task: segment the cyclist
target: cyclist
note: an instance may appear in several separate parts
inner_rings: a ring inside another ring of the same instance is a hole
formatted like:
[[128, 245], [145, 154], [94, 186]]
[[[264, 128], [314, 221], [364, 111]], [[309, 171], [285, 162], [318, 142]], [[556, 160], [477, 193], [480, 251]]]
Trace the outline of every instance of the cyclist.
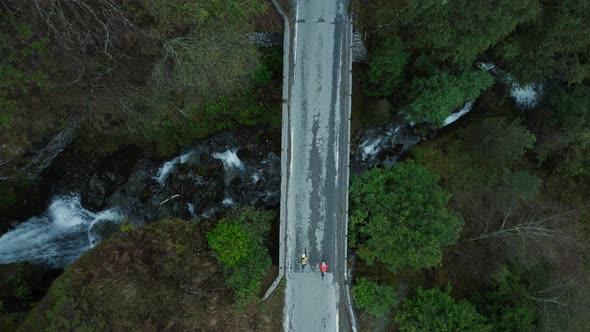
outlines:
[[308, 256], [306, 254], [302, 254], [301, 259], [302, 271], [304, 271], [306, 264], [307, 266], [308, 260]]
[[329, 266], [327, 262], [323, 261], [320, 264], [320, 268], [322, 279], [323, 280], [325, 272], [327, 272], [328, 266]]

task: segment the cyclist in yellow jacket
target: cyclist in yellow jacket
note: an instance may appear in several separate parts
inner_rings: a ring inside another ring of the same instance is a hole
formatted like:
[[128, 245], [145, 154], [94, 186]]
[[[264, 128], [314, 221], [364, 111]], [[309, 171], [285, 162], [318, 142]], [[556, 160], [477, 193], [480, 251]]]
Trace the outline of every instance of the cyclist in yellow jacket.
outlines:
[[306, 254], [302, 254], [301, 259], [302, 271], [304, 271], [306, 264], [307, 266], [308, 260], [308, 256]]

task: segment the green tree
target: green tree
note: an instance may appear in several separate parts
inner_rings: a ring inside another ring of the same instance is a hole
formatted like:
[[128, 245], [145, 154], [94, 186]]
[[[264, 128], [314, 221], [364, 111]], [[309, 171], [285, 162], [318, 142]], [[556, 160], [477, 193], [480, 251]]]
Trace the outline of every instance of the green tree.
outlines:
[[352, 295], [356, 307], [374, 317], [380, 317], [390, 312], [397, 303], [396, 293], [394, 287], [387, 285], [382, 285], [365, 278], [358, 278], [355, 284], [352, 288]]
[[408, 39], [413, 47], [426, 51], [435, 59], [457, 63], [471, 64], [479, 55], [515, 30], [517, 26], [538, 16], [540, 10], [540, 6], [537, 0], [526, 0], [522, 1], [502, 0], [492, 2], [485, 0], [451, 0], [447, 1], [433, 0], [409, 0], [400, 15], [401, 26], [411, 34]]
[[500, 118], [489, 118], [477, 122], [470, 126], [465, 130], [464, 137], [466, 145], [482, 163], [487, 163], [494, 161], [502, 165], [510, 161], [518, 160], [527, 150], [532, 148], [536, 140], [535, 135], [522, 125], [519, 119], [507, 124], [505, 120]]
[[553, 122], [544, 131], [553, 131], [556, 125], [560, 129], [550, 140], [541, 141], [539, 157], [540, 161], [550, 167], [556, 172], [571, 176], [590, 173], [590, 160], [588, 156], [590, 152], [590, 118], [590, 87], [586, 85], [574, 85], [567, 87], [557, 85], [552, 87], [547, 97], [548, 104], [553, 111]]
[[583, 174], [590, 175], [590, 128], [575, 135], [570, 136], [568, 142], [569, 143], [566, 149], [559, 152], [556, 170], [570, 176], [575, 176]]
[[583, 85], [576, 85], [566, 88], [557, 85], [552, 89], [547, 97], [548, 103], [553, 111], [556, 124], [566, 132], [576, 134], [590, 126], [590, 87]]
[[519, 81], [526, 82], [550, 78], [572, 83], [579, 83], [590, 77], [590, 58], [587, 51], [590, 47], [590, 19], [590, 1], [564, 0], [562, 1], [542, 1], [542, 12], [539, 19], [526, 24], [498, 46], [495, 53], [501, 60], [503, 68], [512, 74]]
[[449, 74], [445, 72], [440, 72], [427, 78], [417, 78], [412, 81], [410, 95], [412, 102], [407, 109], [407, 115], [409, 120], [413, 122], [429, 122], [436, 126], [442, 126], [445, 120], [452, 112], [457, 107], [470, 100], [473, 100], [479, 96], [481, 92], [493, 85], [494, 79], [489, 73], [478, 70], [471, 70], [461, 73], [457, 76]]
[[428, 331], [459, 331], [480, 332], [491, 331], [491, 326], [486, 323], [486, 319], [476, 311], [475, 307], [467, 300], [457, 302], [449, 295], [450, 289], [445, 292], [435, 288], [427, 290], [419, 288], [416, 295], [412, 299], [404, 301], [402, 311], [395, 318], [401, 332]]
[[240, 261], [252, 256], [252, 254], [256, 248], [247, 231], [247, 229], [243, 225], [233, 221], [223, 220], [218, 222], [215, 228], [208, 233], [208, 240], [209, 246], [213, 251], [216, 258], [223, 264], [230, 267], [235, 265]]
[[352, 10], [355, 14], [355, 22], [356, 26], [360, 26], [361, 30], [369, 32], [374, 35], [387, 38], [398, 34], [399, 18], [401, 13], [405, 6], [404, 1], [396, 0], [375, 0], [368, 2], [352, 2], [353, 9]]
[[354, 178], [350, 190], [350, 197], [352, 204], [350, 242], [352, 246], [358, 246], [357, 254], [369, 264], [379, 261], [385, 264], [389, 270], [395, 271], [402, 267], [426, 268], [438, 264], [442, 258], [442, 247], [453, 244], [457, 239], [463, 222], [446, 207], [451, 195], [438, 186], [439, 177], [412, 161], [397, 163], [393, 169], [376, 168], [366, 172], [362, 178]]
[[534, 288], [538, 288], [539, 281], [544, 274], [537, 265], [534, 269], [530, 269], [512, 264], [501, 267], [495, 276], [495, 285], [493, 289], [482, 296], [477, 302], [481, 302], [480, 306], [487, 317], [489, 317], [496, 331], [537, 331], [539, 328], [540, 313], [538, 308], [531, 297], [531, 292]]
[[369, 56], [368, 84], [365, 90], [366, 94], [372, 96], [387, 96], [392, 94], [400, 87], [403, 82], [404, 69], [411, 54], [406, 49], [401, 39], [397, 38], [389, 38], [384, 42], [383, 46]]
[[258, 299], [258, 295], [263, 279], [271, 265], [271, 260], [266, 247], [261, 246], [252, 252], [251, 256], [247, 257], [239, 262], [232, 268], [231, 272], [228, 276], [226, 283], [229, 287], [233, 288], [236, 293], [237, 301], [238, 306], [242, 306]]
[[503, 180], [504, 186], [520, 199], [526, 202], [532, 199], [539, 191], [542, 181], [542, 179], [532, 174], [527, 171], [520, 171], [512, 172], [506, 169], [505, 168], [503, 176]]
[[271, 260], [264, 242], [270, 228], [270, 223], [273, 217], [272, 212], [259, 210], [250, 207], [234, 208], [223, 219], [219, 220], [215, 228], [207, 234], [208, 243], [213, 252], [214, 257], [222, 263], [227, 277], [226, 284], [234, 289], [237, 295], [238, 305], [243, 305], [255, 300], [263, 278], [271, 264]]

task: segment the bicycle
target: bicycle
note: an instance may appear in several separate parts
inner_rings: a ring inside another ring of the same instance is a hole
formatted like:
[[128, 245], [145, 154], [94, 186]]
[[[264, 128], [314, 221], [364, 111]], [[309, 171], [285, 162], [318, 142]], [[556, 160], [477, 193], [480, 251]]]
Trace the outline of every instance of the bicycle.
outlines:
[[302, 272], [304, 272], [305, 267], [308, 263], [309, 256], [308, 258], [307, 254], [307, 250], [306, 248], [304, 254], [301, 255], [301, 259], [300, 260], [302, 267]]
[[327, 271], [329, 265], [322, 257], [322, 260], [320, 264], [319, 265], [321, 273], [322, 281], [324, 278], [324, 276]]

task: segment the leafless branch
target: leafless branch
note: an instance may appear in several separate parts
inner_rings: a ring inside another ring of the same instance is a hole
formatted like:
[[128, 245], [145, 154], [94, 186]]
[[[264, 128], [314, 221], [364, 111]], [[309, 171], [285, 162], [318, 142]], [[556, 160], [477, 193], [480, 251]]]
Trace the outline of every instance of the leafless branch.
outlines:
[[538, 221], [535, 215], [531, 217], [529, 221], [517, 223], [509, 226], [508, 221], [512, 212], [511, 206], [508, 210], [503, 213], [503, 218], [500, 226], [497, 230], [490, 232], [486, 229], [486, 232], [477, 236], [468, 239], [465, 241], [474, 241], [493, 238], [502, 239], [513, 238], [515, 237], [520, 238], [524, 245], [528, 239], [529, 240], [539, 241], [543, 239], [550, 238], [566, 239], [568, 237], [562, 234], [559, 230], [552, 227], [549, 222], [557, 219], [571, 213], [575, 212], [574, 210], [549, 216]]

